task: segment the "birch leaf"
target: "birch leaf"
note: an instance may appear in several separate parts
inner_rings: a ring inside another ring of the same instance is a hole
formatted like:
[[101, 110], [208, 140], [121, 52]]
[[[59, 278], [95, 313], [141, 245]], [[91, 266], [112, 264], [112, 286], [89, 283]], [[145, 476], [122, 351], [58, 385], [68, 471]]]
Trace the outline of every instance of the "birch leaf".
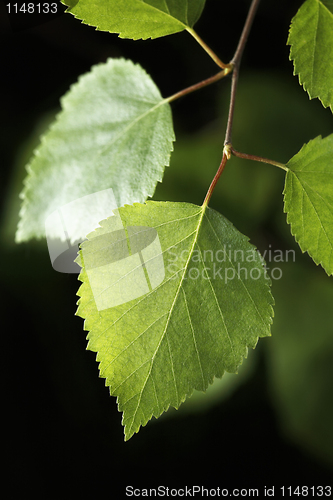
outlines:
[[288, 42], [291, 46], [290, 57], [294, 63], [294, 73], [299, 76], [300, 83], [308, 93], [311, 99], [316, 98], [320, 99], [324, 107], [330, 107], [333, 112], [333, 90], [332, 86], [333, 76], [333, 67], [332, 63], [333, 53], [333, 0], [306, 0], [301, 7], [292, 21]]
[[83, 0], [75, 1], [65, 0], [62, 2], [70, 7], [66, 10], [86, 24], [94, 26], [99, 30], [114, 33], [119, 33], [120, 38], [143, 39], [151, 38], [153, 39], [182, 31], [186, 29], [190, 30], [199, 18], [203, 9], [205, 4], [205, 0], [99, 0], [97, 8], [95, 0]]
[[158, 417], [171, 406], [177, 408], [194, 389], [205, 391], [215, 377], [222, 377], [224, 372], [234, 373], [247, 355], [248, 347], [255, 348], [258, 338], [270, 335], [273, 300], [270, 291], [270, 281], [266, 274], [261, 256], [244, 235], [238, 232], [230, 222], [212, 209], [184, 203], [148, 202], [143, 205], [137, 204], [120, 208], [114, 215], [101, 222], [101, 227], [94, 231], [81, 246], [79, 261], [83, 268], [79, 279], [83, 282], [78, 293], [80, 297], [77, 314], [85, 319], [85, 329], [89, 331], [88, 349], [96, 352], [101, 376], [105, 378], [111, 394], [117, 397], [119, 409], [122, 413], [127, 440], [154, 416]]
[[[112, 189], [115, 201], [112, 208], [136, 202], [143, 202], [153, 195], [157, 182], [162, 180], [165, 166], [169, 164], [174, 138], [171, 110], [170, 105], [162, 98], [158, 89], [149, 76], [140, 66], [124, 59], [110, 59], [105, 63], [94, 66], [90, 72], [82, 76], [79, 80], [61, 100], [62, 110], [46, 134], [42, 137], [41, 142], [28, 166], [28, 173], [22, 195], [23, 200], [16, 240], [25, 241], [35, 237], [40, 238], [45, 235], [45, 222], [50, 215], [55, 214], [65, 206], [75, 202], [82, 206], [78, 210], [65, 210], [64, 223], [67, 229], [68, 237], [72, 242], [84, 239], [87, 233], [96, 227], [99, 221], [110, 213], [101, 216], [105, 203], [102, 192]], [[95, 193], [96, 204], [83, 203], [79, 200]], [[62, 239], [61, 225], [54, 227], [52, 237]]]
[[333, 134], [323, 139], [319, 136], [305, 145], [287, 164], [288, 170], [286, 177], [284, 192], [284, 210], [287, 214], [287, 220], [291, 227], [291, 231], [303, 252], [307, 251], [316, 264], [321, 264], [329, 276], [333, 273]]

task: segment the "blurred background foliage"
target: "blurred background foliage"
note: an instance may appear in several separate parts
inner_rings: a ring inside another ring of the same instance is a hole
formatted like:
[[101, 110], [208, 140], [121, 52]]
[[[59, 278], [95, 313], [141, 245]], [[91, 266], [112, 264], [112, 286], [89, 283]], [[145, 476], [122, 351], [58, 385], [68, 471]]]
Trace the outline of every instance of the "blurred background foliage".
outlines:
[[[250, 487], [331, 484], [333, 463], [333, 364], [332, 279], [301, 252], [290, 232], [283, 209], [284, 172], [272, 166], [231, 158], [214, 192], [210, 206], [222, 213], [261, 250], [295, 250], [295, 258], [283, 263], [267, 263], [282, 270], [282, 279], [274, 280], [272, 290], [276, 302], [272, 338], [262, 339], [236, 375], [227, 375], [212, 385], [205, 396], [196, 392], [178, 411], [171, 410], [124, 444], [121, 417], [98, 372], [94, 353], [87, 352], [82, 320], [74, 315], [76, 307], [77, 276], [57, 273], [51, 268], [45, 240], [18, 245], [14, 243], [25, 166], [41, 135], [59, 109], [59, 99], [80, 75], [109, 57], [126, 57], [142, 64], [166, 96], [213, 74], [217, 69], [186, 32], [154, 41], [127, 41], [81, 24], [70, 15], [63, 15], [45, 24], [14, 31], [1, 4], [0, 9], [1, 100], [0, 133], [1, 159], [1, 284], [4, 343], [3, 357], [6, 428], [10, 444], [5, 455], [16, 488], [42, 494], [47, 498], [59, 498], [60, 494], [100, 493], [106, 488], [118, 498], [124, 497], [124, 486], [151, 487], [161, 484], [171, 487], [199, 484], [209, 487]], [[233, 139], [235, 149], [285, 162], [313, 137], [332, 133], [332, 114], [317, 101], [310, 101], [293, 74], [286, 44], [289, 23], [302, 1], [282, 0], [277, 3], [262, 0], [243, 59], [237, 98]], [[231, 81], [225, 80], [172, 104], [177, 142], [162, 184], [158, 185], [154, 199], [201, 203], [221, 160]], [[250, 1], [207, 0], [205, 11], [195, 29], [225, 61], [232, 57]]]

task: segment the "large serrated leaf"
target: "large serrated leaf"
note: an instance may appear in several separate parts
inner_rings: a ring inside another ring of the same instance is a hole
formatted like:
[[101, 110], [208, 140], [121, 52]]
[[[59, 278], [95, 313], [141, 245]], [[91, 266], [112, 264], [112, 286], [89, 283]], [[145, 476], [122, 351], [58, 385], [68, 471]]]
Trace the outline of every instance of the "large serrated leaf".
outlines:
[[126, 206], [115, 211], [115, 215], [101, 222], [101, 227], [91, 233], [81, 247], [79, 260], [82, 267], [79, 305], [77, 314], [85, 319], [85, 329], [89, 331], [89, 349], [98, 353], [96, 358], [100, 363], [100, 375], [104, 377], [112, 395], [117, 396], [119, 408], [122, 412], [126, 440], [153, 416], [157, 417], [170, 406], [177, 407], [196, 389], [204, 391], [215, 377], [221, 377], [225, 371], [236, 372], [247, 352], [248, 347], [255, 348], [258, 338], [270, 335], [273, 300], [270, 291], [270, 281], [264, 268], [262, 258], [245, 236], [238, 232], [228, 220], [213, 210], [184, 203], [148, 202], [143, 205]]
[[99, 30], [115, 33], [119, 33], [119, 37], [126, 38], [139, 39], [156, 38], [179, 32], [192, 27], [199, 18], [203, 9], [205, 4], [205, 0], [99, 0], [98, 6], [94, 0], [81, 0], [73, 2], [69, 0], [62, 0], [62, 3], [70, 7], [66, 11], [71, 13], [86, 24], [94, 26]]
[[308, 93], [311, 99], [319, 97], [324, 107], [330, 106], [333, 112], [333, 89], [332, 85], [333, 77], [333, 0], [306, 0], [292, 20], [288, 42], [291, 46], [290, 57], [294, 62], [294, 73], [299, 76], [300, 83]]
[[[154, 193], [157, 182], [162, 180], [165, 166], [169, 164], [170, 154], [173, 148], [174, 135], [170, 105], [162, 98], [158, 89], [144, 70], [138, 65], [122, 59], [110, 59], [105, 63], [94, 66], [90, 72], [82, 76], [79, 80], [61, 100], [62, 110], [55, 121], [42, 139], [28, 167], [28, 174], [22, 196], [23, 200], [16, 240], [23, 241], [35, 237], [39, 238], [45, 235], [44, 221], [52, 213], [68, 203], [94, 193], [111, 188], [118, 207], [128, 203], [143, 202]], [[87, 234], [84, 218], [73, 214], [76, 219], [73, 225], [75, 233], [67, 235], [73, 241], [83, 239]], [[62, 238], [63, 234], [55, 234], [54, 237]]]
[[323, 139], [319, 136], [305, 145], [287, 164], [288, 170], [286, 177], [284, 192], [284, 210], [287, 214], [287, 220], [291, 227], [291, 231], [303, 252], [307, 251], [316, 264], [321, 264], [329, 276], [333, 273], [333, 134]]

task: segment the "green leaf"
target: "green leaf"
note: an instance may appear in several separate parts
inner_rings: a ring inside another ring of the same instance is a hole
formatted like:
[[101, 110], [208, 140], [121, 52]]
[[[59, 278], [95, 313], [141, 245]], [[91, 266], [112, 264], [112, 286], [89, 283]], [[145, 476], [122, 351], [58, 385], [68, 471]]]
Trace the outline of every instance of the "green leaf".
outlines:
[[270, 282], [258, 252], [230, 222], [212, 209], [184, 203], [158, 202], [150, 201], [143, 205], [137, 204], [121, 208], [111, 217], [101, 222], [101, 227], [95, 230], [81, 246], [79, 261], [83, 267], [80, 279], [83, 283], [78, 292], [80, 298], [77, 314], [85, 319], [85, 329], [89, 331], [88, 349], [96, 352], [101, 376], [105, 378], [112, 395], [117, 396], [119, 409], [122, 413], [126, 440], [153, 416], [158, 417], [171, 406], [177, 408], [194, 389], [205, 391], [215, 377], [222, 377], [224, 372], [236, 372], [247, 352], [248, 347], [254, 348], [259, 338], [270, 335], [273, 300], [269, 288]]
[[152, 39], [179, 32], [192, 27], [199, 18], [205, 5], [205, 0], [100, 0], [97, 5], [95, 0], [80, 0], [77, 2], [63, 0], [64, 5], [70, 5], [66, 12], [70, 12], [84, 23], [94, 26], [99, 30], [106, 31], [113, 33], [118, 33], [121, 38], [143, 39], [152, 38]]
[[287, 214], [287, 221], [291, 226], [291, 231], [303, 252], [307, 251], [316, 264], [321, 264], [329, 276], [333, 273], [333, 134], [323, 139], [319, 136], [305, 145], [287, 164], [288, 170], [286, 177], [284, 192], [284, 210]]
[[[118, 206], [128, 203], [142, 202], [153, 195], [157, 182], [162, 180], [164, 168], [169, 162], [174, 136], [170, 105], [161, 96], [157, 88], [151, 79], [141, 67], [123, 59], [109, 59], [106, 63], [94, 66], [90, 72], [82, 76], [79, 80], [61, 100], [62, 109], [56, 120], [42, 139], [28, 167], [28, 173], [22, 196], [23, 200], [16, 240], [23, 241], [35, 237], [40, 238], [45, 234], [44, 224], [47, 217], [64, 205], [96, 192], [112, 188]], [[68, 236], [72, 241], [84, 238], [86, 234], [84, 217], [79, 218], [73, 213], [73, 233]], [[101, 217], [96, 215], [96, 227]]]
[[330, 106], [333, 112], [333, 89], [332, 85], [333, 77], [333, 67], [332, 63], [333, 53], [333, 0], [306, 0], [292, 20], [288, 42], [291, 47], [290, 57], [294, 62], [294, 74], [298, 75], [300, 83], [308, 93], [311, 99], [318, 97], [321, 101], [324, 107]]

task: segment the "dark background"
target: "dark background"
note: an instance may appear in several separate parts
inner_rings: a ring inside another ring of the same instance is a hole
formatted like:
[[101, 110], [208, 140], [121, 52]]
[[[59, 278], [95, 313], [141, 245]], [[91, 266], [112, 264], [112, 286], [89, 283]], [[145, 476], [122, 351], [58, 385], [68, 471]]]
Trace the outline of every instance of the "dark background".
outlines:
[[[226, 173], [225, 184], [214, 192], [212, 206], [221, 211], [260, 248], [296, 248], [297, 260], [294, 266], [286, 266], [286, 282], [276, 284], [276, 323], [273, 328], [273, 337], [258, 342], [255, 367], [247, 378], [228, 396], [200, 411], [169, 416], [151, 422], [128, 442], [124, 443], [121, 416], [98, 374], [95, 354], [87, 351], [82, 319], [75, 316], [77, 276], [56, 273], [50, 265], [45, 241], [15, 245], [14, 238], [25, 164], [38, 142], [38, 137], [59, 107], [59, 99], [83, 72], [110, 57], [125, 57], [141, 64], [166, 96], [217, 72], [213, 63], [187, 32], [151, 41], [124, 40], [82, 24], [67, 13], [48, 20], [35, 18], [29, 23], [9, 19], [4, 1], [0, 6], [1, 119], [0, 124], [1, 167], [0, 174], [0, 197], [2, 218], [1, 249], [1, 284], [3, 395], [5, 458], [10, 473], [6, 477], [12, 492], [30, 492], [41, 498], [78, 497], [82, 494], [123, 498], [125, 485], [149, 488], [160, 484], [171, 487], [199, 485], [212, 488], [255, 488], [305, 485], [312, 486], [332, 484], [333, 444], [324, 424], [322, 437], [311, 441], [332, 411], [332, 340], [328, 341], [327, 359], [319, 358], [314, 365], [324, 367], [323, 378], [328, 385], [322, 405], [309, 426], [285, 402], [284, 389], [279, 386], [283, 369], [289, 386], [298, 376], [284, 366], [283, 341], [273, 350], [271, 342], [290, 327], [299, 337], [299, 345], [304, 345], [302, 334], [310, 323], [315, 325], [311, 333], [316, 336], [319, 330], [332, 333], [332, 282], [308, 257], [301, 254], [290, 233], [282, 211], [283, 176], [272, 167], [242, 166], [236, 160], [234, 170]], [[300, 0], [262, 1], [243, 58], [235, 121], [234, 144], [236, 148], [285, 162], [307, 141], [319, 134], [326, 135], [332, 131], [332, 117], [329, 110], [323, 110], [319, 102], [310, 102], [295, 78], [286, 43], [290, 21], [301, 4]], [[201, 203], [222, 152], [229, 88], [229, 82], [223, 82], [173, 103], [176, 136], [175, 157], [165, 175], [165, 185], [158, 187], [155, 198]], [[232, 57], [250, 4], [248, 0], [207, 0], [205, 10], [195, 29], [225, 62]], [[313, 294], [324, 297], [317, 308]], [[308, 391], [295, 384], [296, 391]], [[320, 306], [320, 322], [315, 316]], [[306, 309], [310, 319], [303, 320]]]

